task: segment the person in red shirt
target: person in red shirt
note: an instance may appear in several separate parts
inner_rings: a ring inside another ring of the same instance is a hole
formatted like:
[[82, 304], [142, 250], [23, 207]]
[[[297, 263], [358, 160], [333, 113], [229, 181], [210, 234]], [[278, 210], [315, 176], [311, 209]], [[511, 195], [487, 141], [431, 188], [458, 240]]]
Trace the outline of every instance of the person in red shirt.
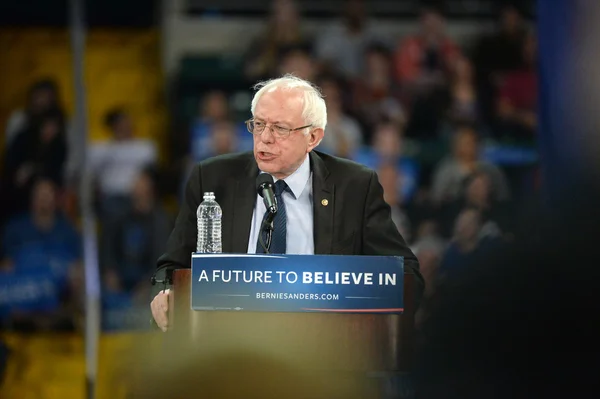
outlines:
[[410, 117], [406, 130], [407, 136], [419, 139], [437, 138], [440, 128], [440, 121], [444, 116], [447, 95], [446, 91], [450, 76], [453, 61], [460, 53], [458, 46], [445, 33], [443, 15], [435, 9], [427, 8], [421, 13], [421, 30], [414, 35], [408, 37], [401, 41], [394, 54], [394, 64], [395, 76], [401, 87], [403, 105]]
[[399, 82], [404, 85], [417, 86], [434, 84], [435, 85], [446, 80], [446, 75], [453, 59], [460, 51], [455, 42], [446, 35], [443, 16], [437, 9], [427, 8], [421, 13], [421, 30], [416, 34], [408, 37], [399, 44], [395, 54], [395, 66], [396, 76]]
[[537, 117], [536, 113], [537, 103], [537, 75], [535, 66], [536, 60], [536, 38], [531, 34], [524, 43], [523, 54], [524, 63], [522, 67], [506, 74], [500, 83], [497, 101], [497, 115], [500, 120], [504, 135], [510, 135], [519, 138], [524, 138], [531, 137], [535, 132], [537, 124]]

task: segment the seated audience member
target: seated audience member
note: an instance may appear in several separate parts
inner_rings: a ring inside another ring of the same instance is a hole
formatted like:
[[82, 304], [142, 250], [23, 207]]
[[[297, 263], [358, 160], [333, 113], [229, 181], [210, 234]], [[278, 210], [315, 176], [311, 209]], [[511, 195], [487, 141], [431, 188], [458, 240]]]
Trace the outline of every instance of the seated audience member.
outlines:
[[99, 189], [100, 213], [108, 218], [114, 217], [127, 208], [134, 181], [139, 173], [145, 168], [156, 164], [158, 155], [155, 143], [150, 140], [135, 137], [133, 123], [130, 116], [125, 110], [118, 108], [108, 112], [105, 118], [106, 126], [111, 130], [112, 138], [107, 141], [92, 144], [90, 151], [90, 159], [91, 169]]
[[148, 319], [151, 316], [144, 305], [147, 303], [147, 299], [150, 294], [150, 288], [146, 285], [139, 284], [138, 289], [131, 292], [125, 290], [117, 271], [113, 269], [106, 269], [102, 276], [102, 331], [122, 331], [143, 330], [149, 328]]
[[2, 262], [4, 266], [0, 272], [0, 290], [4, 299], [0, 307], [4, 322], [18, 329], [69, 329], [73, 327], [73, 320], [68, 308], [73, 300], [72, 293], [76, 291], [72, 284], [73, 269], [80, 267], [79, 262], [81, 258], [81, 244], [79, 234], [67, 219], [58, 211], [56, 185], [50, 180], [39, 180], [33, 185], [30, 211], [24, 215], [15, 217], [8, 223], [4, 231], [2, 246], [5, 258]]
[[483, 235], [481, 213], [479, 210], [471, 208], [464, 208], [456, 219], [452, 239], [442, 259], [439, 270], [442, 275], [446, 275], [462, 272], [483, 259], [482, 257], [498, 247], [501, 241], [495, 236]]
[[497, 96], [497, 85], [504, 74], [520, 68], [522, 63], [522, 54], [523, 44], [527, 35], [527, 28], [525, 20], [515, 5], [505, 4], [501, 8], [497, 22], [497, 28], [489, 35], [483, 35], [476, 41], [473, 53], [473, 58], [477, 81], [476, 85], [479, 95], [483, 115], [486, 121], [491, 121], [495, 114], [495, 107], [494, 100]]
[[467, 124], [478, 125], [483, 121], [477, 91], [475, 84], [475, 78], [472, 64], [469, 59], [459, 54], [453, 61], [451, 65], [451, 75], [448, 90], [448, 104], [447, 115], [449, 122], [455, 125], [460, 124]]
[[327, 125], [323, 139], [319, 145], [318, 150], [342, 157], [349, 157], [357, 151], [363, 144], [363, 137], [361, 128], [357, 121], [345, 112], [344, 106], [344, 102], [341, 83], [335, 77], [326, 77], [321, 79], [319, 85], [323, 94], [327, 109]]
[[397, 228], [408, 244], [411, 242], [411, 228], [410, 221], [408, 217], [401, 207], [402, 201], [401, 197], [402, 189], [401, 191], [402, 181], [401, 176], [395, 164], [385, 163], [380, 165], [377, 172], [381, 186], [382, 185], [384, 192], [384, 199], [391, 208], [391, 217]]
[[29, 89], [27, 96], [27, 102], [24, 109], [19, 109], [12, 112], [8, 119], [5, 131], [5, 142], [6, 148], [10, 147], [13, 140], [22, 132], [39, 123], [38, 118], [41, 116], [50, 112], [58, 113], [62, 114], [58, 88], [55, 81], [48, 79], [44, 79], [35, 82]]
[[430, 296], [435, 289], [435, 282], [437, 278], [437, 274], [441, 260], [447, 248], [448, 240], [444, 239], [439, 232], [439, 223], [434, 218], [425, 218], [416, 226], [413, 240], [411, 248], [415, 254], [419, 253], [416, 258], [424, 257], [427, 264], [425, 267], [429, 278], [432, 283], [426, 288]]
[[201, 136], [194, 136], [191, 149], [191, 157], [187, 157], [184, 167], [184, 176], [179, 185], [179, 195], [181, 198], [187, 180], [194, 166], [199, 162], [213, 156], [221, 155], [241, 151], [252, 149], [252, 136], [247, 130], [244, 123], [244, 132], [240, 132], [239, 124], [235, 124], [226, 120], [217, 120], [211, 123], [203, 129]]
[[482, 235], [509, 238], [512, 231], [513, 224], [511, 218], [509, 205], [507, 201], [498, 201], [493, 193], [489, 176], [483, 172], [479, 171], [475, 171], [465, 179], [464, 186], [464, 195], [460, 198], [443, 206], [441, 210], [441, 222], [443, 227], [444, 235], [447, 236], [451, 235], [452, 226], [461, 210], [468, 207], [480, 210], [482, 222]]
[[4, 213], [3, 220], [15, 214], [25, 211], [30, 200], [33, 183], [40, 178], [48, 178], [60, 188], [63, 184], [63, 177], [67, 155], [67, 144], [63, 114], [57, 111], [49, 111], [38, 116], [28, 124], [26, 129], [19, 133], [12, 141], [6, 152], [1, 188], [4, 201], [0, 213]]
[[445, 242], [436, 237], [422, 237], [412, 246], [413, 250], [419, 261], [423, 277], [426, 283], [423, 300], [420, 304], [415, 317], [417, 328], [420, 328], [423, 322], [427, 317], [427, 313], [431, 302], [435, 296], [439, 283], [439, 273], [440, 265], [447, 247]]
[[212, 124], [206, 133], [208, 134], [201, 140], [194, 143], [192, 164], [194, 164], [210, 157], [220, 155], [236, 152], [242, 149], [239, 136], [236, 130], [236, 126], [232, 123], [227, 121], [220, 121]]
[[434, 293], [437, 284], [436, 282], [439, 268], [445, 252], [447, 248], [445, 242], [435, 237], [427, 237], [421, 239], [413, 245], [416, 255], [419, 260], [427, 287], [424, 294], [425, 299], [431, 297]]
[[396, 60], [396, 72], [397, 78], [401, 84], [411, 86], [411, 90], [419, 91], [446, 82], [448, 72], [453, 60], [460, 52], [459, 48], [456, 44], [445, 32], [444, 18], [440, 12], [433, 8], [427, 8], [422, 11], [420, 19], [420, 31], [402, 40], [397, 48], [395, 56]]
[[356, 161], [376, 170], [381, 164], [391, 163], [397, 166], [402, 182], [400, 188], [399, 196], [402, 206], [411, 201], [416, 191], [420, 171], [417, 162], [411, 158], [403, 155], [403, 137], [402, 132], [397, 125], [390, 123], [382, 123], [377, 128], [374, 135], [372, 147], [362, 147], [351, 157]]
[[444, 117], [445, 94], [453, 61], [460, 53], [458, 46], [446, 35], [442, 13], [433, 8], [427, 8], [422, 11], [420, 22], [420, 32], [403, 39], [399, 44], [395, 53], [395, 63], [396, 77], [403, 89], [404, 102], [410, 116], [406, 130], [407, 136], [424, 139], [435, 139], [439, 136], [440, 121]]
[[249, 81], [254, 81], [267, 79], [277, 74], [281, 51], [294, 46], [304, 45], [310, 42], [301, 25], [301, 16], [298, 9], [297, 2], [293, 0], [272, 0], [271, 3], [270, 15], [264, 31], [260, 35], [250, 46], [246, 58], [245, 74]]
[[438, 163], [434, 171], [431, 192], [431, 198], [436, 207], [455, 201], [463, 196], [464, 179], [475, 171], [479, 171], [486, 174], [490, 180], [491, 187], [495, 201], [507, 201], [510, 197], [510, 189], [505, 174], [495, 165], [481, 159], [480, 154], [480, 139], [476, 130], [468, 125], [462, 125], [457, 129], [452, 138], [452, 152]]
[[279, 54], [279, 66], [277, 71], [277, 75], [293, 74], [298, 77], [309, 81], [313, 81], [316, 79], [317, 67], [310, 50], [309, 46], [292, 46], [282, 49]]
[[537, 124], [537, 87], [536, 40], [533, 35], [529, 35], [523, 46], [523, 66], [519, 68], [504, 74], [499, 84], [497, 102], [497, 124], [495, 128], [495, 133], [498, 138], [512, 138], [518, 140], [529, 141], [533, 138]]
[[[186, 163], [193, 162], [197, 162], [209, 156], [213, 151], [213, 130], [216, 125], [224, 126], [232, 123], [231, 112], [227, 96], [223, 91], [218, 90], [214, 90], [206, 93], [202, 98], [200, 102], [199, 116], [191, 122], [190, 137], [182, 145], [180, 150], [177, 154], [182, 158], [191, 157]], [[250, 149], [252, 144], [252, 136], [248, 133], [245, 125], [242, 121], [231, 126], [234, 131], [239, 149]]]
[[342, 18], [333, 23], [316, 38], [316, 56], [320, 63], [322, 70], [337, 74], [348, 80], [359, 79], [364, 73], [364, 56], [366, 48], [371, 44], [385, 42], [376, 31], [373, 25], [369, 23], [367, 13], [365, 9], [367, 2], [363, 0], [350, 0], [345, 2]]
[[[353, 83], [352, 111], [359, 118], [363, 125], [367, 127], [367, 131], [371, 131], [383, 120], [402, 125], [406, 124], [406, 116], [401, 101], [401, 93], [399, 87], [396, 83], [393, 74], [393, 67], [391, 54], [387, 48], [381, 45], [370, 45], [365, 52], [365, 73]], [[372, 137], [367, 137], [368, 142]]]
[[420, 243], [425, 242], [434, 242], [443, 247], [446, 245], [446, 241], [441, 235], [439, 231], [439, 223], [433, 215], [422, 215], [425, 216], [421, 218], [420, 223], [416, 227], [414, 236], [415, 238], [412, 247], [415, 252], [419, 250]]
[[137, 175], [131, 191], [130, 204], [126, 211], [118, 217], [105, 223], [102, 233], [102, 241], [103, 269], [114, 273], [118, 278], [119, 284], [127, 293], [142, 286], [147, 286], [153, 269], [148, 267], [162, 254], [171, 228], [171, 224], [168, 216], [158, 200], [156, 190], [156, 180], [151, 171], [145, 170]]

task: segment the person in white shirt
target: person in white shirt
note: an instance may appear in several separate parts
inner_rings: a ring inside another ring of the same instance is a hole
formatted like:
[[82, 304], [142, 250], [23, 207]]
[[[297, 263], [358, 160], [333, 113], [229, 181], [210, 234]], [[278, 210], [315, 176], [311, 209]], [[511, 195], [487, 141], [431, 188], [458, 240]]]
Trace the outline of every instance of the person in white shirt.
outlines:
[[90, 163], [91, 171], [99, 191], [100, 201], [100, 211], [103, 216], [109, 217], [118, 215], [129, 203], [130, 195], [135, 179], [143, 169], [156, 163], [157, 159], [157, 149], [154, 141], [134, 137], [134, 128], [131, 118], [124, 109], [114, 109], [107, 113], [105, 120], [107, 127], [112, 131], [113, 137], [108, 141], [92, 144], [90, 152]]

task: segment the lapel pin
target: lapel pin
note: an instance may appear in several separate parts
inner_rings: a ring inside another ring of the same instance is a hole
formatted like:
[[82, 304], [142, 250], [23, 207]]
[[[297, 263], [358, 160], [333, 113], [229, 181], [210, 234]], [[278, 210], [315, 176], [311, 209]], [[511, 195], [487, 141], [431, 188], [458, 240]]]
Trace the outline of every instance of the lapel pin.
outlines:
[[329, 202], [328, 201], [327, 199], [322, 199], [321, 203], [323, 206], [327, 206]]

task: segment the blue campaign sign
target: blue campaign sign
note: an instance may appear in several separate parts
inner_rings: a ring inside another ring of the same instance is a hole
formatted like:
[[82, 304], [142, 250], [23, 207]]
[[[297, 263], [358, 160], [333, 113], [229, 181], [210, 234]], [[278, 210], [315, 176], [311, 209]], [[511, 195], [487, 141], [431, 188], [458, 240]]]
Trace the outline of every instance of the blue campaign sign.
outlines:
[[281, 312], [329, 312], [352, 313], [403, 313], [403, 290], [404, 272], [403, 257], [385, 256], [290, 255], [232, 254], [192, 254], [191, 307], [195, 310]]

